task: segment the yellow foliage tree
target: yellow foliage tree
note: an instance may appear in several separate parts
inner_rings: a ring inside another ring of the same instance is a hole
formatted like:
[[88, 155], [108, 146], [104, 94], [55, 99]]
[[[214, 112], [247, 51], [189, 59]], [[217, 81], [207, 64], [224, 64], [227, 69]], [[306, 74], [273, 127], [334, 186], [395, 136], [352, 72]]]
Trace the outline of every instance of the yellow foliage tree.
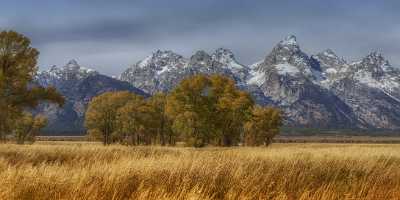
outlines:
[[174, 120], [173, 128], [174, 132], [184, 136], [188, 142], [188, 144], [197, 147], [201, 147], [205, 145], [209, 142], [213, 129], [213, 118], [212, 114], [213, 110], [210, 94], [211, 82], [207, 76], [203, 75], [197, 75], [192, 77], [185, 79], [168, 95], [166, 111], [169, 117]]
[[93, 98], [89, 105], [85, 115], [85, 127], [88, 129], [88, 133], [101, 133], [101, 138], [104, 145], [109, 145], [112, 141], [111, 135], [118, 130], [117, 116], [118, 109], [126, 105], [128, 102], [133, 101], [138, 98], [135, 94], [125, 91], [121, 92], [107, 92]]
[[237, 144], [240, 139], [240, 134], [243, 129], [243, 123], [249, 115], [251, 108], [254, 104], [249, 94], [236, 88], [234, 81], [229, 78], [219, 75], [197, 75], [184, 80], [169, 94], [167, 104], [167, 113], [174, 119], [173, 127], [175, 131], [184, 133], [189, 144], [198, 147], [214, 142], [218, 145], [229, 146]]
[[46, 126], [47, 122], [47, 118], [41, 115], [34, 116], [30, 113], [24, 112], [22, 116], [17, 119], [14, 131], [14, 136], [17, 142], [17, 144], [24, 144], [26, 140], [27, 141], [31, 142], [31, 143], [35, 141], [35, 137], [39, 132], [40, 129]]
[[167, 144], [172, 145], [176, 144], [175, 143], [176, 136], [174, 133], [171, 128], [172, 124], [171, 120], [168, 116], [166, 112], [166, 100], [167, 96], [162, 93], [158, 93], [154, 95], [146, 102], [151, 110], [152, 120], [151, 128], [152, 127], [153, 127], [160, 144], [163, 146]]
[[280, 129], [279, 129], [282, 124], [282, 119], [281, 115], [280, 110], [271, 107], [267, 107], [255, 106], [252, 110], [251, 116], [244, 126], [245, 140], [245, 145], [250, 146], [255, 146], [264, 145], [268, 146], [272, 141], [273, 137], [279, 134]]
[[131, 145], [136, 145], [140, 143], [143, 138], [144, 132], [144, 116], [146, 114], [143, 110], [145, 106], [145, 102], [143, 98], [138, 96], [134, 96], [137, 98], [130, 99], [124, 106], [120, 107], [117, 111], [117, 129], [114, 135], [119, 141], [124, 142], [129, 140]]
[[213, 115], [215, 118], [214, 122], [215, 124], [215, 131], [217, 131], [217, 144], [221, 146], [229, 146], [238, 144], [240, 141], [240, 135], [243, 130], [243, 124], [248, 118], [250, 114], [251, 109], [254, 104], [253, 100], [248, 93], [237, 89], [233, 80], [226, 77], [217, 75], [212, 75], [210, 79], [212, 83], [212, 92], [215, 103], [215, 111]]

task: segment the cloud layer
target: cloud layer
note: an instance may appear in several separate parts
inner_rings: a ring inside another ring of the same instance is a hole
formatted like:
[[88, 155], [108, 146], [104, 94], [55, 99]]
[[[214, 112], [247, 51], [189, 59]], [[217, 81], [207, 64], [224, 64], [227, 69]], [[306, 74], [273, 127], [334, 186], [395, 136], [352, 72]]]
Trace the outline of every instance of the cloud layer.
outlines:
[[51, 65], [62, 65], [70, 59], [74, 58], [87, 67], [91, 67], [107, 74], [116, 75], [129, 66], [157, 49], [169, 49], [188, 57], [198, 49], [212, 51], [219, 47], [231, 48], [243, 64], [250, 64], [262, 59], [278, 41], [290, 33], [296, 35], [303, 49], [312, 55], [329, 47], [348, 60], [358, 59], [371, 51], [376, 50], [383, 52], [390, 61], [396, 65], [400, 65], [400, 22], [398, 24], [400, 1], [374, 1], [362, 0], [347, 1], [343, 0], [331, 1], [308, 0], [304, 1], [271, 1], [213, 0], [191, 1], [178, 0], [160, 1], [153, 0], [133, 1], [124, 0], [118, 1], [100, 0], [94, 1], [84, 0], [36, 1], [32, 0], [23, 2], [6, 0], [1, 7], [0, 26], [5, 29], [14, 29], [25, 34], [31, 38], [34, 46], [41, 50], [40, 63], [41, 70]]

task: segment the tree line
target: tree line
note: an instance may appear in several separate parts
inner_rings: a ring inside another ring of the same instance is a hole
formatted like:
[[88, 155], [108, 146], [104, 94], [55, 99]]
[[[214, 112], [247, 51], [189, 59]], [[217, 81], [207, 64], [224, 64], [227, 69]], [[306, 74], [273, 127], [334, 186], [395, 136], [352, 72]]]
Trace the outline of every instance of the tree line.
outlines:
[[219, 75], [196, 75], [185, 79], [173, 90], [167, 94], [159, 93], [147, 99], [129, 92], [107, 92], [92, 99], [85, 116], [85, 125], [88, 131], [88, 135], [94, 138], [101, 139], [105, 145], [113, 143], [120, 143], [134, 145], [149, 145], [153, 144], [170, 145], [175, 145], [177, 141], [183, 141], [187, 146], [202, 147], [207, 145], [224, 146], [245, 145], [249, 146], [266, 145], [270, 144], [274, 136], [278, 134], [282, 121], [281, 114], [278, 109], [270, 107], [262, 107], [255, 104], [248, 92], [239, 90], [232, 79]]

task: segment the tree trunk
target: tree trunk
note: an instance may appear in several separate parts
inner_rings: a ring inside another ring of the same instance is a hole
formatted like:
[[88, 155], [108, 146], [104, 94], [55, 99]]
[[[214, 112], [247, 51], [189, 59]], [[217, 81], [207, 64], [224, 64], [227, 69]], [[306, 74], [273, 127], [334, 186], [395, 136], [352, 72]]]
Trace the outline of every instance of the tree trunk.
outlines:
[[231, 138], [227, 135], [224, 135], [223, 138], [223, 146], [227, 147], [232, 146], [232, 142]]
[[164, 119], [162, 119], [161, 124], [160, 131], [160, 135], [161, 145], [164, 146], [165, 146], [165, 142], [164, 127]]

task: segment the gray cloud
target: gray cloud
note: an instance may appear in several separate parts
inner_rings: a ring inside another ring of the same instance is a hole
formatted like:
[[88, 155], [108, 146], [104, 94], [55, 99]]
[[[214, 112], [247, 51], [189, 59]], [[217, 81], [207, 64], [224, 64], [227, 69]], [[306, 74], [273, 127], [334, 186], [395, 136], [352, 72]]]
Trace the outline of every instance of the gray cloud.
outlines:
[[[358, 59], [373, 50], [380, 50], [395, 64], [400, 64], [400, 26], [398, 22], [400, 2], [395, 0], [382, 2], [360, 0], [348, 1], [318, 1], [314, 0], [296, 1], [283, 0], [278, 2], [268, 1], [216, 0], [188, 1], [179, 0], [163, 1], [150, 0], [144, 1], [121, 1], [115, 2], [104, 0], [91, 1], [87, 0], [41, 1], [46, 3], [41, 4], [33, 1], [22, 5], [9, 1], [3, 5], [4, 12], [0, 18], [0, 25], [4, 28], [12, 28], [31, 37], [34, 45], [41, 51], [40, 63], [42, 69], [53, 64], [61, 65], [73, 57], [83, 64], [109, 74], [118, 74], [129, 65], [137, 61], [157, 49], [170, 49], [187, 56], [199, 49], [211, 51], [219, 47], [231, 48], [235, 52], [242, 63], [249, 64], [263, 58], [278, 41], [288, 34], [295, 34], [305, 51], [312, 54], [330, 47], [349, 60]], [[18, 14], [13, 10], [18, 9]]]

